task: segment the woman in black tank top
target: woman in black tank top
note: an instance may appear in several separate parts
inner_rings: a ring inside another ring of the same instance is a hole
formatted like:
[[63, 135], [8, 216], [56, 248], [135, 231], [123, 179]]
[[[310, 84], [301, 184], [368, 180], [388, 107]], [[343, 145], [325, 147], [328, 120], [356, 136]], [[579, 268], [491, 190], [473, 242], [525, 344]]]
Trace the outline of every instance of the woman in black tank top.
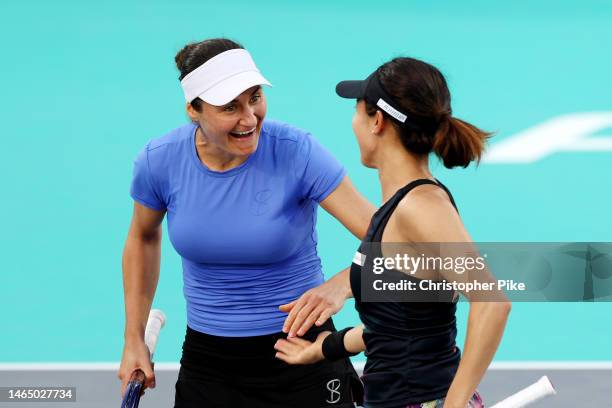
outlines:
[[366, 350], [367, 361], [362, 379], [365, 387], [365, 408], [447, 408], [484, 407], [476, 388], [499, 346], [511, 304], [503, 297], [497, 302], [475, 302], [472, 295], [464, 294], [470, 301], [469, 321], [463, 356], [455, 343], [456, 331], [455, 317], [457, 293], [446, 287], [435, 291], [419, 290], [420, 277], [384, 267], [381, 276], [417, 288], [409, 292], [413, 299], [386, 298], [376, 302], [363, 298], [362, 285], [372, 273], [373, 263], [382, 258], [382, 243], [470, 243], [471, 239], [463, 226], [450, 191], [431, 174], [428, 163], [430, 153], [435, 153], [447, 168], [464, 167], [480, 159], [488, 134], [468, 123], [452, 116], [449, 90], [442, 74], [433, 66], [413, 58], [396, 58], [384, 64], [363, 81], [345, 81], [338, 84], [336, 91], [341, 97], [358, 99], [352, 125], [360, 147], [362, 164], [378, 170], [384, 204], [373, 216], [367, 234], [354, 258], [350, 273], [350, 282], [357, 310], [363, 325], [341, 331], [337, 334], [321, 333], [314, 343], [299, 339], [279, 340], [276, 345], [278, 358], [293, 364], [309, 364], [324, 358], [335, 359]]

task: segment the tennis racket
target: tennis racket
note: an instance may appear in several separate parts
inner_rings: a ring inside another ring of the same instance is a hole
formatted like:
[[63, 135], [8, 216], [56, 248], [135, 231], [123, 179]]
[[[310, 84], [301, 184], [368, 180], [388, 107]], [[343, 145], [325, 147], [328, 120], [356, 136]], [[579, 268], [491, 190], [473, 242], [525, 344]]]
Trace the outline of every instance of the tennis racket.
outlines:
[[525, 407], [548, 396], [556, 394], [556, 390], [550, 381], [547, 376], [543, 376], [535, 383], [513, 395], [496, 404], [492, 408], [520, 408]]
[[[121, 408], [138, 408], [141, 394], [145, 380], [145, 375], [143, 371], [137, 368], [132, 374], [129, 381], [122, 401]], [[161, 328], [165, 325], [165, 314], [160, 310], [155, 309], [150, 312], [145, 331], [145, 342], [150, 352], [150, 356], [152, 361]]]

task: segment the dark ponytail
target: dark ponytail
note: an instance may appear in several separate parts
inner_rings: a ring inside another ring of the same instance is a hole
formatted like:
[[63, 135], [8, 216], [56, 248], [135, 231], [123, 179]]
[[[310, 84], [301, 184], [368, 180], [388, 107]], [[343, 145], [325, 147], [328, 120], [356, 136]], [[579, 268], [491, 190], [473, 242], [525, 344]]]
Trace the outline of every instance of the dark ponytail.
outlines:
[[[182, 80], [188, 74], [215, 56], [231, 49], [240, 49], [244, 48], [241, 44], [225, 38], [214, 38], [199, 42], [187, 44], [175, 55], [175, 62], [177, 67], [180, 72], [179, 80]], [[201, 98], [197, 98], [190, 103], [196, 111], [201, 112], [202, 102]]]
[[[466, 167], [473, 161], [479, 161], [484, 150], [486, 140], [491, 134], [452, 116], [451, 98], [445, 78], [439, 70], [431, 65], [413, 58], [395, 58], [378, 68], [377, 73], [381, 83], [400, 109], [411, 116], [415, 120], [416, 126], [405, 126], [394, 120], [384, 112], [383, 113], [394, 125], [405, 148], [414, 154], [427, 154], [434, 152], [447, 168]], [[366, 104], [366, 112], [372, 116], [378, 109], [375, 105]]]
[[483, 131], [469, 123], [457, 118], [449, 117], [440, 123], [437, 131], [434, 137], [432, 150], [442, 161], [445, 167], [450, 168], [461, 166], [465, 168], [473, 161], [479, 162], [485, 147], [486, 140], [491, 134]]

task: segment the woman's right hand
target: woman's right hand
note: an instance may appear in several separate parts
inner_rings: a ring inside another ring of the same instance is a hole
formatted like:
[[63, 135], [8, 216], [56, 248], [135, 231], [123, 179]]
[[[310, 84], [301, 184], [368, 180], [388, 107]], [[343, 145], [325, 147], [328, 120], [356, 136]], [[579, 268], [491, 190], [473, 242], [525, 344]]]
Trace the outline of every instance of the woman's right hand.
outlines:
[[142, 370], [145, 375], [145, 383], [143, 389], [143, 393], [145, 388], [155, 388], [155, 376], [152, 364], [150, 358], [149, 350], [144, 341], [145, 340], [132, 340], [125, 343], [120, 367], [118, 373], [118, 377], [121, 381], [121, 396], [123, 397], [128, 383], [133, 372], [138, 369]]

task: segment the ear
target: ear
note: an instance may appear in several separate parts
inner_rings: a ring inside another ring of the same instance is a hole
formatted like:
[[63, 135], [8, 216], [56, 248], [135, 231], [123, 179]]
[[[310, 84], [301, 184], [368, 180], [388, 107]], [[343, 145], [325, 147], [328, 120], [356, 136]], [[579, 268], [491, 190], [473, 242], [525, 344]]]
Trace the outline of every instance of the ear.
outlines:
[[197, 123], [200, 116], [200, 113], [195, 110], [191, 104], [192, 103], [187, 102], [186, 105], [186, 111], [191, 120]]
[[386, 121], [384, 116], [380, 110], [377, 110], [373, 118], [374, 121], [372, 129], [372, 133], [378, 135], [382, 133], [383, 132], [386, 125]]

